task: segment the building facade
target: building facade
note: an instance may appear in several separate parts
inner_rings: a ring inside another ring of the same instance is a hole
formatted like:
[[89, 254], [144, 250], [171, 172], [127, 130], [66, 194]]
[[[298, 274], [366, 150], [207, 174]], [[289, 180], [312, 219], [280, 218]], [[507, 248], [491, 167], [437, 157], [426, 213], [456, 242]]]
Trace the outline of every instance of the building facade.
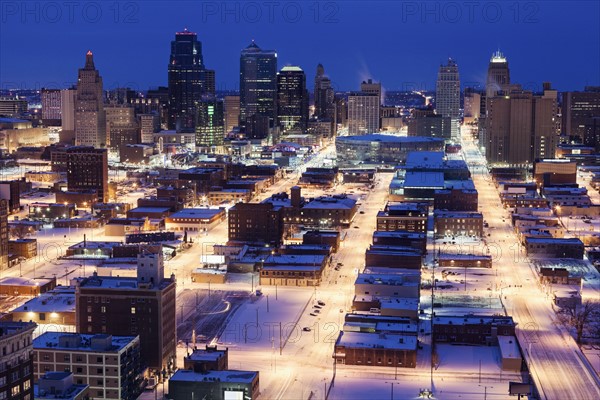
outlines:
[[108, 157], [107, 150], [98, 148], [82, 146], [78, 146], [67, 149], [68, 158], [67, 167], [67, 187], [69, 192], [82, 192], [92, 190], [96, 190], [97, 202], [106, 203], [109, 201], [108, 176]]
[[14, 400], [34, 400], [34, 394], [33, 389], [34, 377], [33, 372], [34, 368], [32, 348], [32, 335], [36, 327], [36, 323], [26, 322], [8, 322], [0, 321], [0, 348], [2, 352], [2, 357], [0, 357], [0, 398]]
[[308, 92], [306, 88], [306, 76], [303, 70], [296, 66], [286, 66], [281, 69], [277, 76], [277, 120], [283, 134], [292, 131], [299, 133], [303, 133], [307, 131], [308, 117]]
[[104, 108], [103, 82], [98, 70], [95, 68], [92, 51], [88, 51], [86, 55], [86, 62], [84, 68], [79, 69], [76, 94], [74, 106], [75, 112], [74, 118], [75, 144], [79, 146], [91, 146], [99, 148], [107, 145], [106, 124]]

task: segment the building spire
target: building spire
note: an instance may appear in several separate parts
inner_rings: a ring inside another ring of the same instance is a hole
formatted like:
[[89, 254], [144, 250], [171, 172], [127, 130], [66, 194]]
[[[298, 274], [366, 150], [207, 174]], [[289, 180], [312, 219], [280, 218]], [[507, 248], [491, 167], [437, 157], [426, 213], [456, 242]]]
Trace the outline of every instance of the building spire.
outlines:
[[93, 58], [93, 54], [91, 50], [87, 50], [89, 51], [86, 54], [86, 61], [84, 69], [92, 70], [95, 69]]

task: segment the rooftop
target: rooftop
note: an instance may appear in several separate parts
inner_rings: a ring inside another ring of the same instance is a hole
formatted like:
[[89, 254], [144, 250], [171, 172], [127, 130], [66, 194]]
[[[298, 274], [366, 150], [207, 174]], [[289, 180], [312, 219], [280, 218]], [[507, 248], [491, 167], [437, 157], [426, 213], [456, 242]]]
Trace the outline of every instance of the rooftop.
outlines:
[[169, 380], [171, 382], [179, 382], [183, 381], [190, 382], [196, 382], [217, 381], [233, 383], [239, 383], [250, 384], [257, 378], [258, 372], [254, 371], [228, 370], [217, 371], [211, 370], [205, 373], [197, 372], [190, 370], [178, 369]]
[[[67, 349], [70, 351], [74, 350], [92, 352], [118, 352], [135, 340], [137, 336], [117, 336], [102, 334], [85, 334], [56, 332], [45, 332], [32, 341], [34, 349]], [[101, 347], [97, 349], [92, 340], [106, 340], [112, 338], [110, 350]], [[68, 343], [64, 340], [68, 338]], [[61, 336], [63, 339], [61, 342]]]
[[416, 350], [417, 346], [417, 337], [409, 335], [388, 334], [380, 333], [354, 332], [341, 332], [335, 345], [356, 348], [376, 348], [396, 350]]
[[224, 210], [220, 209], [196, 208], [185, 208], [181, 210], [174, 213], [170, 216], [171, 219], [176, 218], [187, 218], [206, 219], [210, 219], [220, 214], [224, 214]]
[[[76, 308], [75, 293], [75, 289], [69, 288], [71, 289], [55, 289], [42, 294], [39, 296], [33, 298], [22, 305], [14, 309], [13, 312], [73, 312], [74, 314]], [[52, 319], [47, 319], [50, 324]]]
[[441, 138], [414, 136], [406, 137], [408, 136], [399, 136], [380, 134], [366, 134], [368, 135], [345, 136], [336, 138], [336, 142], [374, 142], [397, 143], [436, 142], [442, 143], [445, 140]]

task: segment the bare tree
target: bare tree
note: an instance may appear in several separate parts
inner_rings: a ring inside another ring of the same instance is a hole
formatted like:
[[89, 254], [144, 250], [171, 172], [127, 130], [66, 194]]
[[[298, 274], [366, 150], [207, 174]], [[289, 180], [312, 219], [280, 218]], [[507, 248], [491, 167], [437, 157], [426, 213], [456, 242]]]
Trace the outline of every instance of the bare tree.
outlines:
[[580, 345], [584, 331], [590, 322], [594, 321], [600, 311], [600, 304], [586, 299], [581, 305], [572, 307], [564, 307], [559, 313], [560, 319], [574, 329], [576, 333], [576, 342]]
[[33, 230], [30, 226], [22, 224], [18, 224], [10, 227], [9, 231], [11, 236], [16, 238], [19, 239], [23, 239], [33, 232]]

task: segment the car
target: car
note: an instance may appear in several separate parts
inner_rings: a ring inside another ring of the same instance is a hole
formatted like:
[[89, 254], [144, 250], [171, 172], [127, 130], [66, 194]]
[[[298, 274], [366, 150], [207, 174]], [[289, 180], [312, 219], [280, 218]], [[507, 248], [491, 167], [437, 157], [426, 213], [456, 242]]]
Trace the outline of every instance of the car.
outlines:
[[318, 314], [320, 313], [320, 309], [315, 309], [314, 308], [313, 313]]
[[310, 332], [311, 330], [311, 328], [309, 327], [305, 327], [304, 326], [303, 331]]
[[359, 229], [359, 226], [354, 226], [355, 229]]
[[334, 269], [337, 271], [341, 270], [340, 269], [339, 265], [338, 267], [337, 265]]
[[361, 214], [365, 214], [365, 212], [361, 210], [359, 213]]
[[316, 316], [318, 315], [312, 312], [308, 315], [312, 316]]
[[323, 307], [321, 306], [317, 304], [318, 305], [314, 305], [314, 308], [319, 309]]
[[325, 306], [327, 304], [324, 302], [319, 300], [318, 302], [317, 300], [317, 304], [321, 306]]

